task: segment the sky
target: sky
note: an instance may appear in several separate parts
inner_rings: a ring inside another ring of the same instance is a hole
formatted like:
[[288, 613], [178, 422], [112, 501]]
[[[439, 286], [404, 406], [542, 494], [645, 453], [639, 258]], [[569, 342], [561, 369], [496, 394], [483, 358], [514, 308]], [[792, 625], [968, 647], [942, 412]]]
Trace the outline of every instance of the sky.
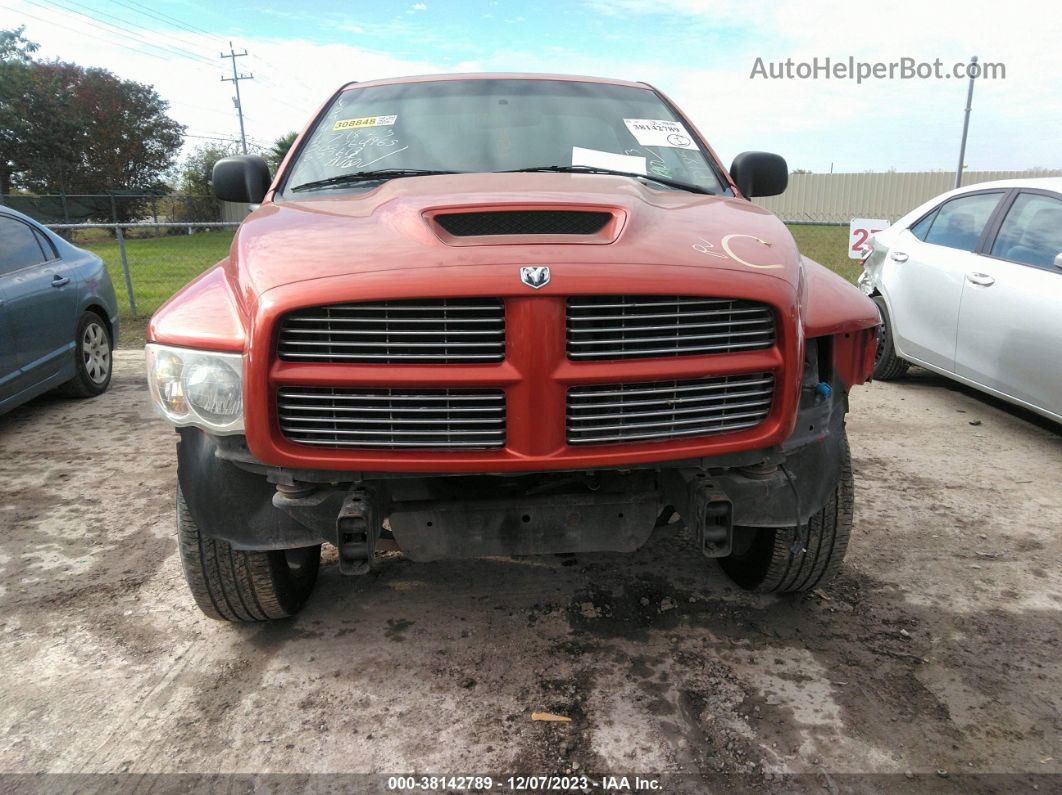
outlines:
[[504, 71], [585, 74], [649, 82], [671, 97], [698, 127], [727, 165], [742, 150], [766, 150], [784, 155], [791, 168], [827, 172], [955, 170], [968, 84], [965, 79], [777, 79], [751, 77], [756, 62], [847, 61], [941, 60], [945, 71], [972, 56], [1005, 66], [1006, 78], [976, 81], [965, 165], [972, 171], [1062, 167], [1062, 99], [1057, 70], [1062, 17], [1056, 2], [957, 0], [884, 2], [880, 0], [497, 0], [424, 0], [420, 2], [309, 0], [299, 3], [263, 0], [0, 0], [0, 29], [26, 25], [26, 36], [41, 45], [38, 56], [105, 68], [122, 77], [152, 84], [171, 105], [171, 115], [189, 128], [186, 146], [239, 135], [232, 95], [231, 62], [218, 57], [232, 45], [247, 56], [236, 59], [239, 70], [255, 77], [240, 84], [249, 144], [267, 145], [287, 131], [303, 129], [318, 106], [347, 81], [427, 73]]

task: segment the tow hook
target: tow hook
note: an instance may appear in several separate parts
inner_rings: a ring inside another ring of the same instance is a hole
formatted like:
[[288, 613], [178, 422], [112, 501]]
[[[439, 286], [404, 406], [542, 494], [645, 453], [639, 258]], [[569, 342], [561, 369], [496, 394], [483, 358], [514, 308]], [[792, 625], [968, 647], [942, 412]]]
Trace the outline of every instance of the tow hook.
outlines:
[[732, 502], [719, 485], [712, 480], [706, 473], [698, 472], [688, 483], [690, 521], [696, 531], [700, 548], [705, 557], [714, 558], [727, 556], [731, 553], [733, 536], [733, 515]]
[[272, 500], [274, 506], [290, 515], [305, 526], [320, 533], [323, 538], [333, 540], [339, 552], [339, 564], [341, 574], [364, 574], [368, 572], [375, 552], [375, 543], [382, 525], [382, 514], [379, 496], [375, 490], [362, 485], [355, 486], [348, 491], [302, 484], [290, 485], [278, 484]]
[[372, 489], [359, 485], [350, 490], [344, 500], [336, 520], [337, 544], [341, 574], [350, 575], [368, 574], [375, 552], [375, 542], [382, 523], [379, 513], [378, 501]]

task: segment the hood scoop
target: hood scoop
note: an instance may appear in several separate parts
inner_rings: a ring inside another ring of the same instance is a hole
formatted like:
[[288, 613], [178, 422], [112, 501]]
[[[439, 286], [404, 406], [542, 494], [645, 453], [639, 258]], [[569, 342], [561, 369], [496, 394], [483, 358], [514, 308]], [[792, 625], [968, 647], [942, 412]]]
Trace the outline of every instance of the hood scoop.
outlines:
[[613, 242], [618, 235], [626, 215], [621, 209], [596, 207], [584, 209], [527, 208], [469, 209], [451, 209], [430, 211], [425, 213], [437, 236], [445, 243], [456, 246], [527, 243], [589, 243], [605, 244]]

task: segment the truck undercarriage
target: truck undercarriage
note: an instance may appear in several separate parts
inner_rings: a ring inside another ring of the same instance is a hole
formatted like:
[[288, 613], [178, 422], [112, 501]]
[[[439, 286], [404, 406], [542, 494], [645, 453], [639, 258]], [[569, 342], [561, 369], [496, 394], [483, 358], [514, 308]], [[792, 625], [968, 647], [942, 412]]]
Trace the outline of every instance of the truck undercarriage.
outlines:
[[657, 521], [677, 511], [684, 519], [706, 557], [726, 557], [748, 545], [758, 528], [795, 528], [806, 524], [835, 492], [846, 451], [844, 422], [848, 399], [842, 384], [817, 381], [817, 369], [806, 376], [794, 433], [780, 446], [704, 458], [618, 468], [546, 472], [448, 475], [289, 469], [264, 465], [252, 456], [242, 436], [215, 436], [193, 428], [179, 428], [179, 483], [189, 509], [202, 533], [244, 550], [281, 550], [331, 543], [339, 550], [341, 572], [351, 574], [365, 572], [386, 519], [397, 547], [415, 561], [491, 556], [635, 550], [648, 541]]

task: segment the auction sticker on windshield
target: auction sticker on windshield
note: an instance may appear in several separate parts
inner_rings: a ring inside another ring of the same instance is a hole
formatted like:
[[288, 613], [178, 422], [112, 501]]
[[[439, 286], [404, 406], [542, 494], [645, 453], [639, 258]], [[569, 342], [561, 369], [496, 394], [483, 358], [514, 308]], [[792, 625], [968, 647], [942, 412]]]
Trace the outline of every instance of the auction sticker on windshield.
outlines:
[[386, 126], [394, 125], [398, 115], [388, 115], [386, 116], [377, 116], [338, 120], [334, 124], [333, 131], [356, 129], [367, 127]]
[[681, 123], [667, 120], [635, 119], [624, 119], [624, 123], [636, 139], [639, 144], [647, 146], [662, 146], [674, 148], [695, 150], [698, 148], [690, 134]]

